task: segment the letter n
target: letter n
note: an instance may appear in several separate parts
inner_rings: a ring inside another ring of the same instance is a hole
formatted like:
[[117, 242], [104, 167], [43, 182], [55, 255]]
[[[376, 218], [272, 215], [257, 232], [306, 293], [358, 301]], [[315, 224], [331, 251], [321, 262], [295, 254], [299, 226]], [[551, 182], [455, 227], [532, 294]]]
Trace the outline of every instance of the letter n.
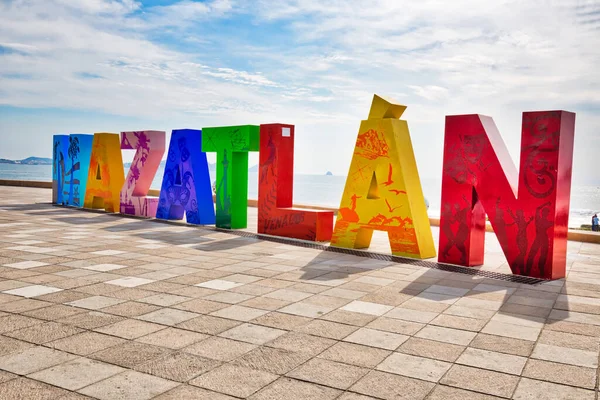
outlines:
[[[260, 126], [259, 188], [258, 199], [258, 233], [295, 238], [314, 241], [327, 241], [331, 239], [333, 224], [333, 212], [329, 211], [306, 210], [292, 207], [293, 198], [294, 125], [265, 124]], [[289, 217], [290, 224], [278, 228], [273, 222], [278, 218]]]
[[119, 134], [107, 133], [95, 133], [93, 139], [84, 204], [84, 208], [99, 209], [104, 209], [109, 212], [118, 212], [120, 201], [120, 191], [124, 182], [124, 170], [120, 146]]
[[193, 224], [206, 225], [215, 223], [215, 215], [206, 153], [201, 151], [202, 130], [182, 129], [172, 131], [168, 154], [163, 177], [158, 207], [156, 213], [156, 218], [170, 220], [181, 220], [185, 210], [187, 222]]
[[406, 107], [402, 105], [395, 104], [375, 95], [372, 104], [368, 119], [361, 122], [360, 128], [331, 242], [332, 246], [348, 248], [369, 248], [373, 230], [387, 231], [393, 255], [421, 258], [428, 258], [436, 256], [424, 198], [421, 187], [409, 132], [407, 122], [399, 119]]
[[439, 261], [467, 266], [484, 264], [485, 219], [487, 215], [513, 273], [548, 279], [565, 277], [567, 240], [574, 134], [575, 114], [564, 111], [523, 112], [520, 170], [519, 174], [491, 117], [479, 115], [446, 116], [443, 175], [442, 180], [442, 208], [440, 226]]
[[134, 132], [121, 132], [121, 149], [135, 149], [136, 153], [130, 167], [129, 173], [121, 190], [120, 205], [120, 212], [124, 214], [147, 217], [155, 217], [159, 199], [158, 197], [148, 197], [147, 195], [160, 163], [165, 150], [165, 131], [138, 131]]

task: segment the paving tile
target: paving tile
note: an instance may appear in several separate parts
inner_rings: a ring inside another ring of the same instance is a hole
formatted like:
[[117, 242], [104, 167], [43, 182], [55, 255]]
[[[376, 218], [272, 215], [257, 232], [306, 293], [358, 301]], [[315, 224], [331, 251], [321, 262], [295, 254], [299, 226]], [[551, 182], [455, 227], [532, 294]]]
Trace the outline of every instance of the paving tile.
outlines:
[[83, 269], [96, 271], [101, 272], [107, 272], [124, 268], [126, 268], [126, 266], [125, 265], [113, 264], [95, 264], [97, 265], [93, 265], [82, 267]]
[[480, 332], [489, 334], [525, 340], [536, 341], [539, 335], [540, 331], [540, 327], [531, 327], [519, 325], [510, 324], [501, 322], [491, 321]]
[[191, 299], [188, 297], [170, 294], [160, 293], [162, 294], [158, 294], [138, 299], [137, 301], [150, 304], [166, 307], [181, 303]]
[[113, 314], [125, 317], [134, 317], [149, 313], [157, 310], [161, 308], [159, 306], [131, 301], [129, 301], [105, 308], [101, 309], [105, 313]]
[[280, 378], [250, 398], [252, 400], [285, 400], [292, 399], [315, 400], [325, 400], [338, 398], [341, 392], [335, 389], [293, 379], [285, 378]]
[[36, 347], [28, 348], [20, 352], [10, 354], [0, 357], [0, 369], [20, 375], [24, 375], [38, 371], [76, 358], [77, 357], [61, 351], [53, 350], [45, 347], [37, 346]]
[[473, 348], [467, 348], [456, 361], [457, 364], [462, 364], [511, 374], [520, 375], [528, 358]]
[[440, 383], [451, 386], [501, 397], [510, 397], [519, 382], [519, 377], [515, 376], [487, 370], [458, 365], [454, 365], [441, 380]]
[[470, 347], [510, 354], [528, 357], [534, 349], [535, 342], [531, 341], [511, 338], [500, 336], [479, 333], [470, 344]]
[[288, 332], [265, 344], [268, 346], [296, 352], [302, 352], [307, 353], [313, 356], [320, 353], [335, 343], [335, 341], [331, 339], [315, 336], [297, 332]]
[[211, 335], [216, 335], [241, 324], [240, 322], [211, 316], [202, 315], [197, 317], [176, 325], [179, 328], [198, 332]]
[[394, 308], [392, 306], [375, 303], [355, 300], [342, 307], [341, 310], [360, 313], [372, 315], [381, 316]]
[[122, 372], [126, 370], [120, 367], [85, 358], [77, 358], [67, 362], [29, 375], [30, 378], [70, 390], [77, 390]]
[[433, 383], [378, 371], [372, 371], [353, 385], [349, 390], [366, 395], [388, 400], [419, 400], [424, 399], [434, 386]]
[[125, 277], [113, 280], [105, 282], [108, 284], [124, 287], [131, 288], [155, 282], [155, 280], [138, 277]]
[[91, 252], [91, 254], [102, 256], [110, 256], [119, 255], [125, 253], [124, 251], [114, 250], [109, 249], [107, 250], [103, 250], [99, 251]]
[[451, 366], [452, 364], [446, 362], [400, 353], [393, 353], [378, 365], [376, 369], [382, 371], [433, 382], [438, 382]]
[[463, 345], [468, 345], [475, 336], [476, 333], [468, 331], [454, 329], [434, 326], [428, 325], [418, 332], [415, 336], [421, 338], [439, 341], [442, 342]]
[[280, 309], [279, 312], [302, 316], [312, 318], [317, 318], [333, 310], [330, 307], [315, 305], [303, 302], [298, 302], [287, 306]]
[[208, 314], [215, 311], [228, 307], [228, 305], [203, 299], [194, 299], [189, 301], [188, 301], [174, 305], [173, 308], [184, 310], [201, 314]]
[[596, 378], [596, 371], [595, 369], [557, 363], [533, 359], [529, 359], [522, 375], [526, 377], [541, 380], [562, 384], [590, 389], [594, 389]]
[[338, 309], [328, 313], [321, 317], [323, 319], [329, 321], [336, 322], [349, 325], [358, 326], [365, 326], [376, 318], [376, 316], [365, 314], [346, 311]]
[[93, 329], [115, 323], [125, 319], [122, 317], [93, 311], [91, 312], [83, 313], [79, 314], [69, 317], [58, 320], [57, 322], [73, 325], [85, 329]]
[[267, 347], [261, 346], [237, 358], [233, 363], [244, 367], [266, 371], [278, 375], [283, 375], [310, 359], [311, 355], [304, 352], [296, 352], [283, 349]]
[[2, 336], [0, 334], [0, 356], [4, 356], [13, 353], [19, 352], [24, 350], [28, 348], [34, 347], [34, 345], [26, 342], [8, 337]]
[[344, 341], [374, 347], [390, 350], [394, 350], [396, 349], [409, 338], [408, 336], [375, 330], [367, 328], [361, 328], [344, 339]]
[[126, 400], [130, 399], [143, 400], [150, 399], [173, 388], [178, 385], [177, 383], [153, 376], [134, 371], [128, 371], [112, 377], [80, 390], [81, 393], [103, 400]]
[[235, 400], [235, 398], [230, 396], [218, 393], [190, 385], [181, 385], [173, 389], [158, 396], [152, 400]]
[[317, 356], [321, 358], [367, 368], [374, 368], [392, 353], [390, 351], [352, 343], [338, 342], [338, 343], [329, 348]]
[[253, 323], [279, 329], [290, 330], [299, 330], [303, 326], [312, 321], [312, 319], [305, 317], [290, 314], [286, 314], [277, 312], [271, 312], [255, 319]]
[[137, 371], [145, 373], [178, 382], [186, 382], [199, 375], [215, 368], [221, 364], [220, 362], [186, 353], [179, 352], [179, 353], [170, 354], [165, 357], [153, 360], [145, 364], [139, 365], [135, 368]]
[[185, 321], [189, 320], [198, 316], [198, 314], [181, 310], [174, 309], [168, 308], [163, 308], [137, 317], [137, 319], [160, 324], [167, 325], [175, 325]]
[[175, 328], [167, 328], [136, 339], [137, 342], [170, 348], [176, 350], [181, 349], [210, 337], [207, 335], [191, 331]]
[[396, 319], [383, 317], [379, 317], [368, 324], [365, 327], [394, 333], [409, 335], [413, 335], [414, 334], [424, 327], [424, 324]]
[[264, 295], [265, 297], [292, 302], [300, 301], [312, 296], [312, 293], [308, 293], [289, 289], [281, 289], [268, 293]]
[[135, 339], [163, 329], [165, 328], [165, 326], [143, 321], [140, 321], [132, 319], [128, 319], [116, 323], [98, 328], [95, 330], [98, 332], [119, 337], [126, 339]]
[[67, 306], [60, 304], [59, 304], [23, 312], [22, 314], [31, 317], [46, 320], [52, 321], [64, 318], [82, 313], [87, 311], [78, 308]]
[[314, 358], [287, 374], [289, 377], [324, 385], [340, 389], [347, 389], [366, 374], [369, 370], [365, 368], [358, 367], [323, 359]]
[[97, 310], [125, 302], [125, 300], [110, 297], [102, 296], [93, 296], [74, 301], [73, 301], [66, 304], [76, 307], [83, 308], [91, 310]]
[[402, 308], [395, 308], [384, 315], [387, 316], [386, 317], [421, 323], [429, 323], [440, 314], [437, 313], [424, 311], [419, 311], [410, 309]]
[[2, 293], [18, 296], [30, 298], [61, 291], [62, 289], [55, 287], [40, 285], [30, 285], [32, 286], [27, 286], [5, 291]]
[[22, 377], [20, 377], [1, 384], [0, 385], [0, 399], [15, 400], [54, 400], [62, 396], [70, 393], [68, 391], [40, 382]]
[[460, 355], [461, 355], [465, 348], [464, 346], [425, 339], [412, 337], [403, 343], [397, 351], [407, 354], [435, 359], [443, 361], [452, 362], [456, 361]]
[[533, 358], [557, 362], [585, 367], [596, 368], [598, 367], [598, 352], [593, 352], [550, 345], [538, 343], [534, 349], [531, 357]]
[[66, 337], [82, 332], [82, 329], [69, 325], [53, 322], [45, 322], [47, 323], [39, 324], [18, 330], [5, 333], [5, 335], [11, 337], [28, 342], [39, 344], [43, 344], [48, 342]]
[[307, 333], [312, 335], [324, 337], [332, 339], [341, 340], [359, 328], [356, 327], [322, 320], [311, 320], [313, 321], [297, 327], [294, 329], [299, 332]]
[[36, 261], [23, 261], [19, 262], [11, 263], [7, 264], [3, 264], [4, 267], [6, 267], [18, 269], [26, 269], [35, 268], [48, 265], [47, 263]]
[[252, 324], [241, 324], [218, 335], [227, 338], [254, 344], [260, 345], [275, 339], [286, 333], [286, 331]]
[[463, 317], [441, 314], [429, 323], [433, 325], [440, 326], [457, 329], [467, 330], [475, 332], [479, 331], [483, 328], [487, 321], [471, 318]]
[[184, 348], [183, 351], [189, 353], [215, 360], [224, 361], [230, 361], [243, 355], [256, 348], [257, 345], [218, 337], [211, 337], [207, 339]]
[[520, 382], [514, 394], [513, 399], [518, 400], [540, 399], [549, 400], [565, 400], [569, 399], [586, 400], [591, 400], [595, 399], [595, 394], [593, 391], [545, 382], [524, 378]]
[[438, 385], [434, 389], [428, 397], [427, 400], [495, 400], [500, 399], [499, 397], [487, 395], [461, 389], [446, 386]]
[[202, 387], [207, 389], [226, 394], [243, 398], [248, 397], [277, 379], [277, 375], [272, 374], [265, 372], [231, 364], [227, 364], [206, 373], [190, 381], [190, 384]]
[[194, 286], [207, 288], [217, 290], [229, 290], [243, 285], [245, 283], [241, 283], [219, 279], [215, 279], [197, 284]]
[[4, 371], [0, 371], [0, 384], [7, 382], [12, 379], [14, 379], [18, 377], [17, 375], [9, 373]]
[[237, 305], [233, 305], [211, 313], [211, 315], [219, 317], [231, 319], [246, 322], [248, 322], [252, 320], [268, 313], [268, 311], [264, 310]]
[[599, 348], [599, 339], [594, 337], [573, 334], [548, 330], [543, 330], [538, 340], [538, 343], [552, 345], [562, 347], [566, 347], [588, 351], [597, 352]]
[[46, 346], [59, 350], [80, 355], [86, 355], [97, 352], [104, 349], [124, 343], [124, 339], [119, 338], [94, 332], [86, 332], [88, 331], [47, 343]]
[[138, 365], [143, 364], [158, 358], [163, 357], [173, 352], [165, 348], [160, 347], [136, 342], [129, 341], [122, 344], [116, 345], [89, 355], [89, 357], [98, 360], [128, 368], [132, 368]]

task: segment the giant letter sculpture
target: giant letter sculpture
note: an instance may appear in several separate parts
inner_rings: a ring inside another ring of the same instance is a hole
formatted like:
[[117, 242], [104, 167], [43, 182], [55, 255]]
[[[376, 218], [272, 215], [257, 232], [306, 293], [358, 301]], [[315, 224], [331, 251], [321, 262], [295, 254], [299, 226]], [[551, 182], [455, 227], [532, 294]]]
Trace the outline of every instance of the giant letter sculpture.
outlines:
[[120, 146], [119, 134], [107, 133], [95, 133], [94, 135], [88, 175], [88, 179], [84, 203], [84, 208], [100, 209], [104, 209], [109, 212], [118, 212], [120, 201], [120, 191], [124, 182], [124, 170]]
[[247, 228], [248, 168], [248, 151], [259, 151], [259, 127], [252, 125], [239, 126], [203, 128], [202, 150], [206, 152], [217, 152], [216, 201], [216, 227], [231, 229]]
[[168, 154], [163, 177], [158, 207], [156, 213], [156, 218], [171, 220], [181, 220], [185, 210], [187, 223], [204, 225], [216, 223], [206, 153], [201, 152], [202, 130], [181, 129], [172, 131]]
[[333, 212], [292, 208], [293, 198], [294, 125], [272, 124], [260, 125], [259, 187], [258, 198], [258, 233], [295, 238], [314, 241], [327, 241], [331, 239], [333, 224]]
[[52, 202], [56, 204], [65, 204], [68, 200], [64, 193], [65, 186], [66, 164], [66, 160], [68, 149], [68, 135], [53, 135], [53, 168], [52, 191]]
[[147, 217], [155, 217], [159, 199], [158, 197], [148, 197], [147, 195], [160, 163], [165, 150], [165, 131], [137, 131], [135, 132], [121, 132], [121, 149], [134, 149], [136, 152], [126, 179], [121, 191], [120, 198], [120, 212], [124, 214]]
[[567, 239], [574, 132], [575, 114], [563, 111], [523, 112], [520, 171], [519, 175], [492, 118], [479, 115], [446, 116], [443, 178], [442, 183], [442, 211], [440, 225], [439, 261], [467, 266], [481, 265], [484, 261], [485, 214], [487, 214], [512, 271], [517, 274], [550, 279], [565, 277]]
[[69, 186], [65, 193], [68, 197], [67, 204], [71, 206], [79, 207], [83, 207], [84, 199], [86, 190], [93, 139], [94, 135], [86, 134], [69, 134], [68, 157], [70, 160], [70, 170], [65, 173], [69, 177], [69, 181], [64, 183]]
[[332, 246], [347, 248], [369, 248], [373, 230], [387, 231], [393, 255], [421, 258], [430, 258], [436, 255], [425, 202], [420, 183], [408, 127], [406, 121], [398, 120], [407, 107], [389, 102], [375, 94], [368, 119], [361, 122], [355, 148], [331, 242]]

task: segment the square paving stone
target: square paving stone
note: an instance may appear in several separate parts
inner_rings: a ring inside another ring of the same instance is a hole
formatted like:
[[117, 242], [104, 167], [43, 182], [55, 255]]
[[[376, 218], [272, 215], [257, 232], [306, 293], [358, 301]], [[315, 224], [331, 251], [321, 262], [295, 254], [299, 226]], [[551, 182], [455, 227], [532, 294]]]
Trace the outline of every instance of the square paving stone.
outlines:
[[288, 373], [288, 376], [294, 378], [344, 390], [347, 389], [366, 374], [369, 370], [367, 369], [324, 359], [314, 358], [292, 371]]
[[588, 351], [597, 352], [599, 348], [599, 339], [594, 337], [554, 331], [548, 330], [543, 330], [540, 335], [537, 343], [570, 348]]
[[203, 373], [218, 367], [221, 363], [217, 361], [201, 357], [186, 353], [174, 353], [162, 358], [156, 359], [144, 364], [140, 365], [135, 368], [138, 371], [157, 376], [174, 381], [181, 382], [186, 382], [195, 377]]
[[502, 373], [469, 367], [458, 365], [454, 365], [442, 379], [440, 383], [447, 385], [488, 394], [501, 397], [510, 397], [514, 391], [519, 381], [519, 377]]
[[242, 324], [224, 332], [218, 335], [227, 338], [255, 344], [260, 345], [275, 339], [286, 333], [286, 331], [252, 324]]
[[176, 325], [177, 328], [189, 330], [211, 335], [216, 335], [239, 325], [240, 325], [240, 322], [206, 315], [200, 315], [200, 316]]
[[464, 346], [469, 344], [476, 335], [476, 333], [468, 331], [454, 329], [434, 326], [428, 325], [418, 332], [415, 336], [416, 337], [444, 342], [454, 344], [462, 345]]
[[40, 382], [22, 377], [20, 377], [1, 384], [0, 385], [0, 399], [15, 400], [54, 400], [59, 398], [63, 395], [69, 395], [68, 391]]
[[159, 306], [131, 301], [128, 301], [117, 305], [104, 308], [102, 311], [106, 313], [113, 314], [125, 317], [134, 317], [149, 313], [160, 309]]
[[1, 384], [10, 380], [18, 377], [17, 375], [9, 373], [4, 371], [0, 371], [0, 384]]
[[72, 325], [85, 329], [93, 329], [115, 323], [121, 321], [126, 320], [122, 317], [93, 311], [91, 312], [83, 313], [79, 314], [56, 321], [59, 322]]
[[451, 366], [452, 364], [446, 362], [400, 353], [394, 353], [377, 366], [377, 370], [406, 376], [433, 382], [438, 382]]
[[376, 303], [355, 300], [342, 307], [341, 310], [360, 313], [378, 316], [380, 316], [386, 313], [395, 307]]
[[208, 335], [176, 328], [169, 328], [141, 337], [135, 340], [138, 342], [154, 345], [165, 347], [172, 349], [180, 349], [210, 337]]
[[486, 369], [517, 375], [520, 375], [527, 361], [527, 358], [518, 356], [478, 349], [471, 348], [467, 348], [458, 359], [455, 363]]
[[171, 294], [162, 293], [139, 299], [137, 300], [140, 302], [166, 307], [181, 303], [191, 299], [188, 297], [175, 295]]
[[361, 328], [344, 339], [344, 341], [359, 344], [391, 350], [395, 350], [396, 349], [409, 338], [408, 336], [396, 334], [388, 332], [384, 332], [367, 328]]
[[536, 341], [540, 332], [540, 327], [535, 327], [512, 324], [495, 321], [490, 321], [482, 330], [481, 332], [493, 335], [503, 336], [518, 339]]
[[323, 306], [315, 305], [307, 303], [302, 302], [298, 302], [279, 309], [280, 312], [312, 318], [317, 318], [331, 311], [334, 308]]
[[236, 398], [212, 391], [189, 385], [181, 385], [153, 399], [154, 400], [235, 400]]
[[32, 299], [23, 299], [15, 301], [0, 304], [0, 311], [5, 311], [11, 313], [23, 313], [28, 311], [35, 310], [52, 305], [53, 304], [48, 302]]
[[70, 390], [77, 390], [117, 374], [125, 371], [124, 369], [116, 366], [85, 358], [78, 358], [62, 364], [29, 375], [30, 378]]
[[14, 353], [0, 357], [0, 369], [1, 369], [20, 375], [24, 375], [35, 372], [73, 359], [77, 357], [63, 352], [39, 346], [35, 347], [29, 348], [17, 353]]
[[401, 345], [397, 351], [408, 354], [440, 360], [450, 362], [454, 362], [461, 355], [465, 348], [464, 346], [457, 345], [413, 337], [412, 337]]
[[73, 335], [81, 332], [84, 330], [70, 325], [62, 324], [55, 322], [48, 322], [46, 323], [40, 324], [7, 333], [4, 335], [25, 341], [37, 344], [41, 344]]
[[150, 399], [177, 386], [177, 383], [153, 376], [134, 371], [128, 371], [110, 378], [80, 390], [81, 393], [103, 400], [127, 400], [131, 399], [140, 400], [145, 400]]
[[128, 339], [134, 339], [166, 328], [165, 326], [138, 320], [128, 319], [114, 324], [95, 329], [98, 332]]
[[358, 326], [365, 326], [377, 317], [369, 314], [365, 314], [346, 311], [338, 309], [327, 314], [320, 318], [329, 321], [336, 322], [349, 325]]
[[492, 396], [465, 390], [441, 385], [437, 385], [428, 397], [427, 400], [498, 400], [499, 398], [495, 396]]
[[420, 323], [413, 322], [390, 318], [384, 317], [380, 317], [366, 325], [367, 328], [407, 335], [413, 335], [421, 329], [422, 329], [424, 325]]
[[175, 309], [167, 308], [163, 308], [137, 317], [137, 319], [156, 323], [166, 325], [175, 325], [185, 321], [189, 320], [198, 316], [198, 314], [186, 311]]
[[598, 367], [598, 351], [594, 352], [549, 345], [542, 344], [538, 343], [534, 349], [531, 358], [533, 358], [581, 366], [583, 367], [596, 368]]
[[102, 296], [91, 296], [84, 299], [73, 301], [66, 304], [76, 307], [83, 308], [91, 310], [96, 310], [111, 306], [125, 302], [125, 300], [110, 297]]
[[351, 391], [388, 400], [423, 400], [435, 385], [433, 383], [427, 382], [398, 375], [377, 371], [372, 371], [350, 388]]
[[224, 291], [225, 290], [229, 290], [243, 285], [244, 283], [233, 282], [225, 280], [216, 279], [196, 284], [195, 286]]
[[528, 357], [533, 350], [535, 343], [531, 341], [511, 338], [500, 336], [479, 333], [469, 345], [471, 347], [521, 356]]
[[334, 340], [297, 332], [289, 332], [266, 344], [268, 346], [296, 352], [303, 352], [313, 356], [320, 353], [329, 347], [336, 343]]
[[272, 374], [265, 372], [231, 364], [226, 364], [218, 368], [212, 370], [191, 381], [191, 384], [222, 393], [243, 398], [248, 397], [277, 379], [277, 375]]
[[596, 378], [596, 369], [563, 364], [539, 360], [530, 359], [527, 364], [523, 372], [523, 376], [530, 378], [568, 385], [581, 387], [590, 389], [594, 389]]
[[315, 400], [321, 400], [336, 399], [342, 393], [338, 390], [318, 385], [287, 378], [281, 378], [276, 381], [251, 397], [250, 400], [287, 400], [292, 399]]
[[547, 400], [561, 400], [566, 399], [589, 400], [595, 399], [595, 395], [594, 391], [551, 383], [524, 378], [522, 378], [512, 398], [516, 400], [542, 399]]
[[155, 282], [155, 280], [148, 279], [139, 277], [134, 277], [128, 276], [130, 277], [126, 277], [108, 281], [105, 283], [109, 284], [124, 287], [131, 288]]
[[319, 320], [313, 320], [310, 322], [293, 329], [299, 332], [307, 333], [312, 335], [324, 337], [332, 339], [341, 340], [359, 328], [357, 327], [351, 326], [329, 321]]
[[125, 265], [113, 264], [97, 264], [95, 265], [94, 265], [82, 267], [83, 269], [96, 271], [101, 272], [107, 272], [119, 269], [127, 268], [126, 267]]
[[237, 305], [233, 305], [231, 306], [211, 313], [211, 315], [219, 317], [231, 319], [246, 322], [248, 322], [252, 320], [268, 313], [268, 311], [264, 310]]
[[87, 311], [75, 307], [67, 306], [60, 304], [55, 305], [25, 312], [22, 314], [30, 317], [53, 321], [82, 313]]
[[0, 335], [0, 357], [13, 353], [22, 351], [28, 348], [34, 347], [34, 345], [23, 341], [3, 336]]
[[311, 355], [300, 352], [294, 352], [287, 350], [261, 346], [243, 355], [235, 360], [233, 364], [244, 366], [253, 369], [263, 370], [278, 375], [282, 375], [290, 371], [310, 359]]
[[173, 306], [174, 308], [197, 313], [202, 314], [208, 314], [215, 311], [228, 307], [228, 305], [203, 299], [196, 299], [188, 301]]
[[187, 347], [183, 349], [183, 351], [200, 356], [221, 361], [230, 361], [256, 348], [256, 345], [238, 341], [217, 337], [211, 337], [205, 340]]
[[288, 330], [294, 330], [306, 324], [312, 320], [312, 319], [305, 317], [288, 314], [281, 313], [277, 312], [272, 312], [255, 319], [253, 322], [255, 324], [267, 326], [273, 328]]
[[124, 343], [124, 339], [119, 338], [94, 332], [84, 332], [66, 338], [57, 340], [46, 344], [49, 347], [80, 355], [86, 355], [97, 352], [104, 349]]
[[243, 302], [253, 298], [253, 296], [244, 294], [226, 291], [227, 292], [221, 292], [207, 296], [206, 295], [205, 299], [212, 301], [220, 302], [230, 304], [235, 304]]
[[333, 361], [336, 361], [361, 367], [373, 368], [383, 361], [386, 357], [390, 355], [391, 351], [351, 343], [339, 342], [322, 353], [317, 357]]
[[136, 366], [167, 355], [173, 352], [172, 351], [161, 347], [129, 341], [122, 344], [111, 347], [89, 355], [91, 358], [128, 368], [132, 368]]
[[58, 288], [49, 286], [41, 285], [33, 285], [31, 286], [27, 286], [15, 289], [5, 291], [2, 293], [18, 296], [30, 298], [31, 297], [35, 297], [43, 295], [62, 291], [63, 289]]

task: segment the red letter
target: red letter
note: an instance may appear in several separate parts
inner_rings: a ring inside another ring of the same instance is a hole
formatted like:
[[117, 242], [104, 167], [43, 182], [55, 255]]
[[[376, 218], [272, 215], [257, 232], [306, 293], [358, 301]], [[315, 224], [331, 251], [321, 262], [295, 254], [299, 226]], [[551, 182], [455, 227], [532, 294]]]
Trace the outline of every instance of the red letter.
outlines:
[[258, 206], [258, 233], [316, 241], [330, 241], [333, 227], [333, 211], [320, 211], [292, 208], [293, 183], [294, 129], [293, 125], [274, 124], [260, 125], [259, 187]]
[[505, 145], [491, 117], [476, 115], [446, 116], [446, 122], [442, 187], [442, 208], [440, 226], [439, 261], [467, 266], [482, 265], [484, 260], [485, 218], [487, 214], [512, 271], [516, 274], [549, 279], [557, 279], [565, 276], [567, 239], [573, 148], [575, 114], [563, 111], [542, 111], [523, 113], [520, 174], [518, 174]]

